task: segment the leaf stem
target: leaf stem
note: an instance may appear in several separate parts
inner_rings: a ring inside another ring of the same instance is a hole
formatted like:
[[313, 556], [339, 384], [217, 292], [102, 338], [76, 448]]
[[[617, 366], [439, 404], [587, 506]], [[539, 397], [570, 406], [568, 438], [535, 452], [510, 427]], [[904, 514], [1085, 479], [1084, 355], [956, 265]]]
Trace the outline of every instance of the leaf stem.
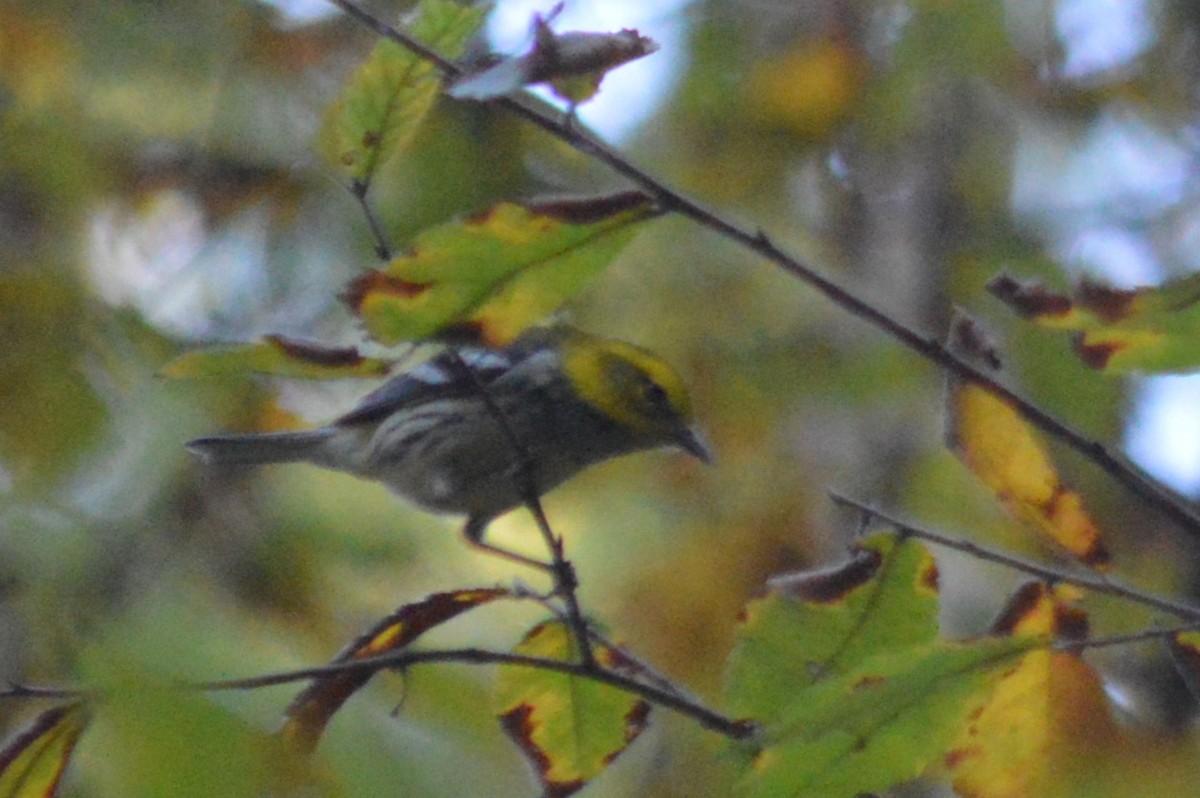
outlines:
[[[631, 162], [626, 156], [589, 135], [583, 127], [558, 110], [549, 110], [529, 94], [494, 99], [493, 104], [520, 117], [602, 163], [653, 196], [663, 209], [675, 212], [761, 256], [813, 288], [842, 309], [876, 327], [907, 348], [935, 364], [977, 384], [996, 397], [1011, 404], [1020, 415], [1047, 434], [1053, 436], [1101, 468], [1105, 473], [1153, 506], [1194, 537], [1200, 538], [1200, 514], [1189, 502], [1108, 450], [1103, 444], [1084, 435], [944, 347], [935, 337], [921, 333], [821, 274], [817, 269], [777, 246], [763, 229], [743, 226], [702, 205]], [[397, 43], [437, 66], [448, 78], [457, 77], [463, 70], [407, 33], [385, 23], [349, 0], [328, 0], [379, 35]]]

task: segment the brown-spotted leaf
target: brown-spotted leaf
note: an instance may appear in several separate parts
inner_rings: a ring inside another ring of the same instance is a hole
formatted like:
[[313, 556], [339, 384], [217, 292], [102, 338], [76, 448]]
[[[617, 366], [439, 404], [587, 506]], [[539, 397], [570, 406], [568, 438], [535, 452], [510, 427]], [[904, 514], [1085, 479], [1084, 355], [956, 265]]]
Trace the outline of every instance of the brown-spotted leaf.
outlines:
[[[645, 701], [608, 685], [569, 674], [513, 665], [500, 668], [497, 687], [497, 713], [503, 727], [531, 764], [547, 798], [562, 798], [572, 794], [602, 772], [645, 728], [650, 707]], [[558, 620], [545, 622], [533, 628], [515, 648], [514, 653], [569, 662], [578, 660], [574, 639], [569, 628]], [[603, 667], [633, 673], [638, 669], [618, 651], [604, 645], [595, 647], [596, 661]]]
[[762, 748], [750, 761], [740, 781], [741, 795], [756, 798], [819, 798], [873, 794], [918, 777], [941, 760], [971, 713], [986, 702], [994, 683], [1031, 647], [1045, 641], [1010, 635], [958, 642], [938, 638], [937, 572], [926, 548], [914, 540], [879, 534], [861, 544], [844, 564], [773, 582], [770, 594], [748, 605], [730, 665], [727, 691], [731, 713], [760, 723]]
[[1070, 331], [1075, 352], [1087, 366], [1110, 373], [1191, 371], [1200, 367], [1200, 274], [1194, 274], [1153, 287], [1119, 289], [1085, 280], [1079, 284], [1072, 295], [1050, 291], [1036, 281], [1023, 282], [1002, 273], [989, 283], [989, 290], [1020, 315], [1046, 328]]
[[[479, 606], [509, 595], [509, 591], [497, 588], [461, 590], [434, 594], [418, 602], [402, 606], [351, 643], [333, 659], [332, 663], [344, 663], [382, 655], [402, 649], [427, 631]], [[286, 711], [286, 720], [280, 734], [302, 754], [309, 754], [314, 750], [327, 723], [343, 704], [374, 675], [374, 671], [363, 670], [342, 673], [317, 678], [293, 700]]]
[[162, 376], [173, 378], [202, 378], [257, 373], [304, 379], [324, 379], [358, 377], [379, 377], [387, 374], [393, 364], [391, 360], [362, 356], [355, 347], [332, 347], [279, 335], [268, 335], [260, 342], [209, 347], [185, 353], [166, 364], [159, 372]]
[[343, 296], [374, 338], [388, 345], [466, 330], [489, 344], [503, 344], [554, 310], [612, 262], [643, 222], [658, 213], [649, 197], [633, 190], [600, 197], [563, 199], [523, 204], [502, 202], [475, 216], [429, 229], [419, 235], [411, 252], [389, 262], [383, 269], [370, 271], [352, 282]]
[[56, 795], [61, 778], [79, 739], [88, 725], [90, 712], [83, 704], [77, 703], [48, 710], [39, 715], [31, 724], [0, 748], [0, 795], [4, 798], [51, 798]]
[[587, 101], [597, 93], [604, 76], [617, 67], [655, 52], [659, 46], [648, 37], [641, 36], [637, 30], [624, 29], [616, 33], [570, 32], [556, 35], [550, 28], [548, 22], [539, 15], [534, 22], [535, 43], [533, 49], [525, 55], [504, 58], [480, 70], [465, 74], [447, 92], [457, 99], [485, 100], [509, 94], [527, 85], [548, 83], [555, 94], [574, 105]]
[[[441, 79], [434, 65], [390, 40], [380, 39], [370, 55], [349, 80], [340, 97], [327, 112], [320, 135], [321, 149], [330, 162], [362, 187], [368, 185], [379, 166], [390, 157], [408, 146], [437, 97]], [[485, 15], [484, 7], [472, 7], [447, 0], [423, 0], [409, 27], [410, 33], [451, 60], [460, 56], [468, 39], [477, 30]]]
[[[958, 794], [968, 798], [1014, 798], [1076, 794], [1070, 789], [1080, 771], [1109, 753], [1120, 737], [1102, 683], [1096, 672], [1076, 654], [1039, 648], [1024, 655], [1017, 666], [1005, 674], [984, 706], [975, 713], [944, 760]], [[997, 633], [1021, 636], [1047, 636], [1057, 639], [1080, 639], [1087, 636], [1087, 616], [1071, 604], [1073, 591], [1067, 587], [1053, 588], [1031, 582], [1018, 591], [996, 628]]]
[[[1044, 445], [1031, 427], [1010, 404], [976, 384], [951, 375], [948, 379], [947, 400], [947, 446], [1000, 500], [1010, 513], [1039, 532], [1042, 537], [1093, 568], [1108, 568], [1110, 559], [1099, 529], [1086, 510], [1081, 496], [1062, 481]], [[981, 368], [997, 370], [998, 360], [973, 323], [964, 318], [957, 321], [952, 331], [952, 347], [962, 355], [979, 363]]]

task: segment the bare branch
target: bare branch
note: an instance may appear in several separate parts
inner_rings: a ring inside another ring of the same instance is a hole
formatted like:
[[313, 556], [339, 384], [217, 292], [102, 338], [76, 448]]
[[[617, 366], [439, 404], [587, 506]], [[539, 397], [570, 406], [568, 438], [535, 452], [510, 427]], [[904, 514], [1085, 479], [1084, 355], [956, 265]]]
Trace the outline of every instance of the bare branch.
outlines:
[[358, 671], [376, 672], [385, 669], [403, 669], [416, 664], [446, 662], [479, 665], [499, 664], [559, 672], [603, 683], [640, 697], [652, 703], [692, 718], [708, 729], [734, 739], [747, 739], [756, 732], [753, 724], [728, 718], [677, 692], [646, 683], [612, 670], [570, 662], [474, 648], [394, 652], [390, 654], [322, 666], [273, 673], [241, 679], [219, 680], [184, 684], [185, 688], [208, 691], [250, 690]]
[[979, 559], [997, 563], [1011, 569], [1034, 576], [1051, 584], [1060, 583], [1071, 584], [1093, 592], [1109, 595], [1160, 611], [1181, 619], [1200, 623], [1200, 607], [1168, 599], [1123, 585], [1105, 577], [1087, 573], [1074, 573], [1031, 562], [972, 542], [930, 531], [899, 520], [862, 502], [830, 491], [831, 500], [839, 504], [856, 509], [893, 527], [901, 534], [921, 539], [962, 552]]

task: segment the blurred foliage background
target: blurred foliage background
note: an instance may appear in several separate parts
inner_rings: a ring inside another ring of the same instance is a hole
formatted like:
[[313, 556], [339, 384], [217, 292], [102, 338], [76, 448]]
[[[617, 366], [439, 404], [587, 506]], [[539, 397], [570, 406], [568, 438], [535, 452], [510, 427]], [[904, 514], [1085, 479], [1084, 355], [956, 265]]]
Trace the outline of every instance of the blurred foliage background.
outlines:
[[[336, 292], [373, 261], [369, 233], [352, 197], [314, 153], [320, 115], [374, 40], [318, 3], [8, 0], [0, 12], [0, 679], [37, 683], [126, 682], [231, 676], [319, 663], [380, 615], [429, 591], [539, 577], [465, 549], [453, 521], [413, 512], [376, 485], [299, 466], [233, 474], [208, 473], [181, 448], [187, 438], [220, 430], [283, 427], [331, 419], [371, 385], [252, 381], [165, 382], [154, 375], [171, 356], [203, 343], [285, 333], [336, 343], [360, 340]], [[1001, 269], [1061, 287], [1088, 273], [1126, 287], [1197, 269], [1200, 210], [1196, 185], [1200, 13], [1186, 0], [871, 0], [718, 0], [629, 4], [573, 0], [557, 28], [637, 26], [663, 44], [661, 53], [612, 75], [583, 119], [614, 135], [634, 161], [733, 218], [748, 220], [900, 319], [940, 336], [956, 305], [984, 322], [999, 339], [1011, 382], [1089, 435], [1132, 451], [1187, 491], [1195, 487], [1200, 434], [1156, 396], [1196, 396], [1189, 381], [1113, 381], [1081, 367], [1061, 337], [1026, 327], [983, 290]], [[656, 222], [569, 312], [575, 324], [657, 349], [687, 374], [718, 459], [710, 468], [661, 452], [599, 466], [551, 495], [546, 507], [581, 575], [584, 605], [634, 650], [715, 704], [737, 609], [768, 575], [836, 558], [856, 525], [826, 500], [830, 488], [1026, 555], [1051, 559], [943, 449], [940, 373], [775, 269], [679, 219]], [[345, 794], [527, 795], [523, 765], [485, 711], [489, 675], [484, 669], [426, 668], [380, 682], [341, 713], [323, 746], [330, 782]], [[614, 188], [616, 179], [578, 154], [485, 106], [442, 102], [411, 153], [389, 165], [372, 191], [391, 238], [401, 246], [422, 228], [502, 199]], [[174, 784], [172, 794], [220, 795], [230, 727], [273, 727], [292, 690], [286, 688], [200, 701], [185, 709], [139, 708], [88, 733], [67, 787], [70, 795], [156, 794], [148, 785]], [[1196, 574], [1197, 546], [1079, 459], [1063, 453], [1062, 465], [1103, 521], [1119, 574], [1150, 589], [1189, 592]], [[728, 763], [711, 759], [711, 736], [660, 710], [656, 725], [589, 794], [721, 795]], [[1122, 651], [1100, 661], [1129, 721], [1168, 731], [1196, 713], [1156, 653]], [[949, 633], [978, 632], [1000, 605], [1013, 576], [956, 559], [943, 575]], [[507, 648], [537, 610], [506, 607], [457, 624], [446, 641]], [[1117, 605], [1094, 608], [1097, 633], [1144, 627], [1147, 619]], [[492, 33], [524, 32], [535, 4], [499, 2]], [[537, 550], [529, 519], [519, 512], [492, 528], [500, 541]], [[0, 731], [10, 732], [32, 709], [0, 704]], [[188, 740], [180, 750], [141, 749], [130, 739]], [[397, 19], [401, 6], [375, 2], [382, 18]], [[184, 781], [157, 781], [177, 767], [192, 768]], [[1151, 455], [1184, 447], [1176, 461]]]

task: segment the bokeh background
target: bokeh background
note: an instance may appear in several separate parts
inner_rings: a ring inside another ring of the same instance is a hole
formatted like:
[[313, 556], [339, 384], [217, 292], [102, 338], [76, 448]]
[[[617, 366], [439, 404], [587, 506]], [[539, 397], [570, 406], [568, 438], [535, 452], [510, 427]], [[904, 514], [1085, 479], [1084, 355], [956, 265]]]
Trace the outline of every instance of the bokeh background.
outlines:
[[[454, 522], [411, 511], [378, 486], [300, 466], [225, 474], [204, 469], [181, 448], [187, 438], [226, 429], [280, 428], [329, 420], [372, 386], [259, 380], [163, 381], [155, 372], [174, 355], [203, 344], [282, 333], [344, 344], [362, 338], [336, 293], [374, 260], [365, 219], [313, 145], [323, 111], [374, 40], [322, 2], [6, 0], [0, 21], [0, 681], [133, 684], [242, 675], [319, 663], [393, 607], [432, 591], [540, 578], [464, 548]], [[983, 290], [1001, 269], [1062, 287], [1088, 274], [1122, 286], [1153, 284], [1200, 267], [1200, 205], [1197, 194], [1200, 11], [1189, 0], [880, 0], [567, 2], [558, 30], [637, 27], [663, 45], [660, 53], [613, 73], [581, 118], [655, 173], [729, 217], [763, 226], [783, 245], [912, 326], [941, 336], [956, 306], [983, 322], [1001, 345], [1009, 381], [1084, 432], [1125, 452], [1182, 492], [1200, 491], [1200, 383], [1189, 376], [1112, 380], [1081, 367], [1063, 338], [1026, 327]], [[581, 575], [583, 604], [636, 652], [718, 707], [721, 675], [739, 608], [772, 574], [836, 559], [857, 526], [826, 499], [831, 488], [931, 525], [1034, 557], [1055, 559], [1012, 521], [942, 446], [942, 374], [772, 267], [682, 220], [665, 218], [651, 226], [567, 313], [578, 326], [656, 348], [687, 374], [718, 461], [708, 468], [668, 452], [640, 455], [597, 467], [551, 495], [546, 507]], [[488, 671], [447, 666], [382, 678], [338, 717], [322, 750], [331, 783], [354, 795], [530, 795], [526, 769], [487, 713]], [[507, 198], [619, 188], [617, 179], [575, 152], [485, 106], [441, 102], [412, 149], [381, 174], [372, 201], [399, 247], [424, 227]], [[232, 716], [271, 729], [294, 687], [200, 699], [184, 711], [157, 704], [89, 731], [67, 785], [67, 795], [156, 794], [148, 785], [174, 784], [172, 794], [219, 794], [222, 748], [208, 749]], [[1190, 592], [1198, 546], [1077, 458], [1060, 460], [1102, 522], [1121, 576], [1155, 590]], [[589, 794], [724, 795], [730, 766], [713, 736], [661, 710], [652, 729]], [[1113, 703], [1135, 723], [1167, 733], [1187, 726], [1196, 709], [1152, 650], [1102, 657]], [[977, 632], [998, 609], [1014, 577], [961, 559], [946, 558], [947, 631]], [[455, 624], [437, 642], [509, 647], [539, 610], [509, 606]], [[529, 45], [529, 17], [551, 3], [499, 0], [487, 30], [493, 46], [510, 53]], [[498, 540], [536, 552], [537, 538], [522, 512], [493, 526]], [[1143, 628], [1148, 619], [1118, 606], [1095, 607], [1098, 633]], [[0, 731], [11, 733], [36, 707], [0, 702]], [[401, 4], [372, 4], [384, 19], [397, 20]], [[189, 772], [185, 788], [169, 780], [171, 767]]]

